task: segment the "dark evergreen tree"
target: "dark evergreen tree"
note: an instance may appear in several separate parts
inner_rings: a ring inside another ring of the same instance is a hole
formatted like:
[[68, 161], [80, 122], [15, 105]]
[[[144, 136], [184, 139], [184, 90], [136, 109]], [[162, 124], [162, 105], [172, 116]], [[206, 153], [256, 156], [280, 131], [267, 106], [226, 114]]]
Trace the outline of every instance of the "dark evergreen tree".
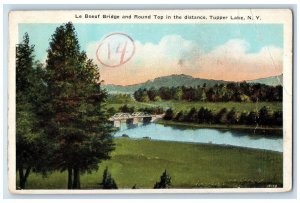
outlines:
[[117, 185], [114, 179], [112, 178], [110, 173], [109, 172], [107, 166], [103, 173], [103, 177], [102, 182], [101, 184], [103, 189], [118, 189]]
[[273, 114], [272, 119], [273, 121], [271, 122], [275, 125], [282, 126], [283, 124], [283, 116], [282, 111], [275, 111]]
[[197, 117], [198, 123], [207, 123], [211, 124], [213, 122], [214, 118], [214, 117], [211, 110], [207, 109], [208, 108], [201, 107], [198, 112]]
[[233, 108], [228, 112], [227, 117], [227, 124], [237, 124], [238, 120], [237, 112], [236, 112], [235, 108]]
[[197, 111], [194, 107], [192, 108], [191, 108], [187, 115], [185, 117], [185, 121], [191, 122], [195, 122], [197, 119]]
[[172, 120], [174, 115], [174, 113], [172, 109], [170, 108], [166, 110], [164, 117], [165, 120]]
[[240, 118], [238, 123], [242, 125], [247, 124], [247, 120], [248, 114], [246, 112], [242, 112], [240, 116]]
[[170, 188], [171, 184], [171, 176], [170, 178], [169, 173], [168, 175], [166, 169], [161, 176], [160, 179], [160, 181], [155, 183], [154, 188], [155, 189], [163, 189]]
[[226, 117], [227, 109], [228, 108], [222, 108], [215, 116], [215, 123], [222, 124], [226, 123], [227, 119]]
[[51, 142], [48, 142], [47, 138], [43, 130], [42, 125], [41, 107], [46, 96], [44, 82], [42, 79], [43, 71], [39, 63], [34, 61], [34, 46], [30, 45], [28, 33], [26, 33], [21, 43], [17, 45], [16, 50], [16, 166], [19, 176], [19, 181], [18, 188], [25, 189], [27, 179], [31, 171], [40, 172], [44, 174], [48, 171], [47, 165], [52, 149]]
[[259, 124], [262, 125], [266, 125], [270, 124], [271, 117], [269, 113], [269, 109], [265, 106], [263, 106], [259, 111]]
[[58, 27], [52, 36], [49, 49], [46, 63], [47, 77], [47, 92], [51, 99], [47, 103], [48, 106], [47, 113], [49, 115], [47, 128], [49, 134], [58, 146], [53, 164], [61, 171], [68, 170], [68, 189], [80, 189], [80, 172], [90, 172], [98, 169], [99, 163], [103, 160], [111, 158], [109, 154], [114, 148], [112, 137], [112, 131], [113, 127], [103, 110], [104, 101], [107, 97], [107, 93], [101, 89], [101, 84], [98, 67], [92, 61], [88, 59], [85, 53], [80, 50], [80, 47], [74, 27], [72, 23], [68, 23]]
[[252, 125], [258, 125], [258, 113], [254, 111], [251, 111], [248, 115], [247, 120], [247, 124]]
[[177, 113], [174, 119], [176, 121], [183, 121], [185, 116], [184, 115], [183, 111], [181, 111]]

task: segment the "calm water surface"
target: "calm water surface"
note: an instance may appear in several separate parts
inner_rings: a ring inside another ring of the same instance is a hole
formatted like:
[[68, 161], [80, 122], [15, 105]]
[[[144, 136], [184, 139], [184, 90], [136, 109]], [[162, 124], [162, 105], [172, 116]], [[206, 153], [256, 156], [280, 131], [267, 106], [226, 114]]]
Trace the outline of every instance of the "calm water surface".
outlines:
[[115, 137], [120, 137], [125, 134], [132, 138], [139, 139], [146, 137], [148, 137], [154, 140], [173, 141], [183, 142], [202, 143], [206, 143], [220, 145], [228, 145], [251, 148], [270, 150], [274, 151], [283, 152], [283, 142], [282, 137], [278, 136], [268, 136], [252, 131], [229, 130], [217, 129], [195, 128], [181, 128], [174, 126], [167, 126], [160, 124], [153, 123], [145, 124], [131, 125], [129, 126], [124, 123], [119, 130], [115, 133]]

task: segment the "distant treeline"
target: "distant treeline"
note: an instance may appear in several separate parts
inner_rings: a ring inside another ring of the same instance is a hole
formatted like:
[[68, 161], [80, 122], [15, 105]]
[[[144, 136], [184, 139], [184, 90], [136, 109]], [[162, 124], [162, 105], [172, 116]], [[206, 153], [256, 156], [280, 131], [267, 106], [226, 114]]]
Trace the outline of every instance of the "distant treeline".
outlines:
[[109, 116], [113, 116], [116, 113], [120, 112], [125, 113], [129, 113], [131, 114], [135, 112], [143, 112], [151, 114], [163, 114], [166, 112], [160, 107], [152, 107], [138, 108], [138, 109], [133, 106], [130, 107], [125, 104], [126, 105], [120, 106], [118, 110], [113, 107], [109, 108], [107, 111], [107, 112]]
[[203, 124], [243, 125], [249, 125], [272, 126], [282, 126], [283, 121], [282, 120], [283, 116], [281, 111], [271, 111], [268, 107], [264, 106], [257, 111], [243, 112], [239, 112], [234, 108], [231, 109], [225, 108], [220, 109], [218, 112], [214, 112], [208, 108], [202, 107], [200, 109], [192, 108], [188, 111], [181, 111], [177, 112], [171, 108], [165, 110], [160, 107], [156, 107], [136, 108], [132, 106], [122, 105], [118, 110], [112, 107], [108, 109], [107, 113], [111, 116], [118, 112], [129, 113], [131, 114], [138, 111], [141, 112], [146, 112], [152, 114], [165, 114], [164, 117], [165, 120], [170, 120], [178, 122], [187, 122]]
[[106, 101], [109, 103], [127, 103], [134, 102], [134, 97], [133, 99], [132, 95], [128, 94], [117, 93], [119, 94], [108, 94], [108, 97]]
[[189, 122], [205, 124], [216, 124], [239, 125], [249, 125], [272, 126], [282, 126], [282, 111], [277, 111], [271, 112], [268, 107], [264, 106], [258, 111], [243, 112], [241, 113], [237, 112], [235, 108], [229, 110], [226, 108], [222, 108], [219, 112], [215, 113], [208, 109], [203, 107], [197, 110], [196, 108], [192, 108], [187, 112], [179, 111], [181, 112], [176, 113], [171, 109], [167, 109], [165, 113], [164, 120], [171, 120], [179, 122]]
[[137, 101], [142, 102], [156, 101], [165, 100], [179, 100], [192, 101], [215, 102], [227, 102], [231, 101], [238, 102], [249, 102], [264, 101], [268, 102], [277, 101], [282, 101], [282, 86], [270, 86], [258, 83], [254, 84], [244, 82], [240, 83], [217, 84], [212, 87], [207, 87], [205, 83], [203, 86], [191, 87], [182, 86], [180, 87], [162, 87], [158, 89], [154, 88], [146, 89], [139, 89], [134, 92], [134, 97]]

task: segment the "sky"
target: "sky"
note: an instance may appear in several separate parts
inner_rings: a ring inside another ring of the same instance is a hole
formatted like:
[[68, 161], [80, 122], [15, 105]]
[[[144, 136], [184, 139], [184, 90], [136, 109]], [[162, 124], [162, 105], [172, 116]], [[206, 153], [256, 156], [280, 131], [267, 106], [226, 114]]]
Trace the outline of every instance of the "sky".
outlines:
[[[176, 74], [184, 74], [199, 78], [233, 81], [241, 81], [262, 78], [282, 74], [283, 58], [283, 26], [280, 24], [74, 24], [81, 48], [99, 66], [101, 78], [107, 84], [127, 85], [141, 83], [158, 77]], [[49, 46], [50, 39], [55, 30], [61, 24], [19, 24], [19, 42], [26, 31], [29, 35], [31, 43], [35, 45], [35, 51], [36, 59], [45, 62], [47, 55], [46, 51]], [[124, 45], [127, 38], [120, 39], [106, 38], [110, 33], [123, 33], [129, 36], [134, 42], [133, 46], [128, 40], [127, 49], [124, 49]], [[104, 64], [109, 64], [108, 60], [114, 63], [120, 60], [123, 51], [124, 56], [128, 61], [116, 67], [109, 67], [100, 62], [99, 59], [104, 58]], [[108, 57], [108, 49], [111, 50]], [[116, 41], [115, 45], [112, 41]]]

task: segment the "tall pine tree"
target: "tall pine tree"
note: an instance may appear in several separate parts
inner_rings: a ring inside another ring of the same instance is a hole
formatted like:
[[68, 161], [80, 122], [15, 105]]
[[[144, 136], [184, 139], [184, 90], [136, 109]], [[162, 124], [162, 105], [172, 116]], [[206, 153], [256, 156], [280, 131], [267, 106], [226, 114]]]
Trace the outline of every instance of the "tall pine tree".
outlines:
[[17, 45], [16, 50], [16, 166], [19, 177], [18, 189], [25, 189], [27, 179], [31, 171], [40, 172], [44, 173], [48, 170], [47, 167], [48, 158], [52, 148], [47, 140], [47, 137], [41, 127], [42, 123], [40, 112], [43, 101], [45, 97], [45, 85], [42, 79], [44, 72], [40, 65], [34, 59], [34, 46], [30, 45], [28, 33], [26, 33], [21, 43]]
[[92, 61], [88, 59], [85, 53], [80, 50], [80, 47], [74, 27], [72, 23], [68, 23], [58, 27], [52, 37], [48, 51], [48, 57], [46, 63], [48, 93], [50, 98], [48, 105], [48, 132], [53, 138], [58, 145], [58, 149], [54, 158], [54, 164], [56, 168], [62, 171], [68, 171], [68, 189], [80, 189], [80, 173], [87, 172], [98, 169], [98, 166], [101, 161], [110, 158], [109, 154], [114, 148], [112, 137], [113, 126], [108, 120], [103, 110], [103, 105], [107, 96], [106, 92], [101, 89], [101, 85], [98, 67]]

